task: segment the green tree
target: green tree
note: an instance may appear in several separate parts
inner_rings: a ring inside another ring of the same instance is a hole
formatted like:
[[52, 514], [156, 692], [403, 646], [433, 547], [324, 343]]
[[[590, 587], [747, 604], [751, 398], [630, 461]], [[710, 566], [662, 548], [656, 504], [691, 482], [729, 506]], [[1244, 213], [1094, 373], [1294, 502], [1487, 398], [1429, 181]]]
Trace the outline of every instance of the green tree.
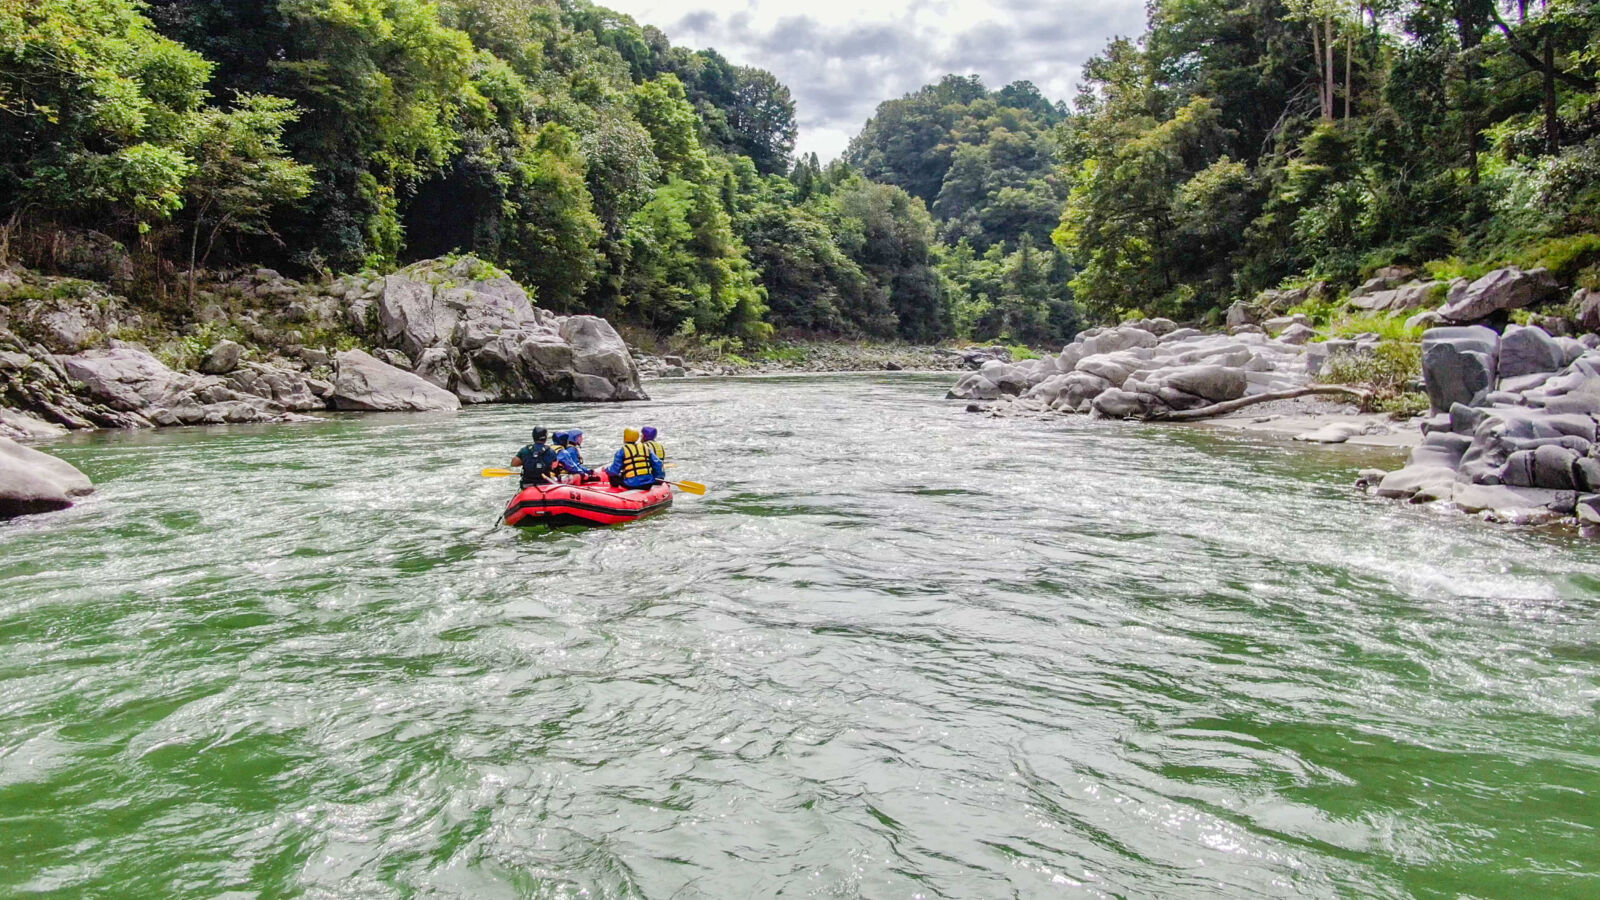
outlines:
[[[239, 95], [231, 110], [207, 109], [195, 116], [185, 137], [185, 150], [194, 163], [194, 171], [183, 187], [187, 216], [190, 220], [188, 250], [188, 298], [193, 302], [197, 268], [206, 264], [219, 236], [224, 234], [271, 235], [270, 216], [276, 209], [298, 202], [312, 191], [312, 169], [287, 157], [283, 144], [283, 131], [298, 115], [290, 100], [262, 95]], [[202, 233], [205, 237], [204, 254], [200, 253]]]

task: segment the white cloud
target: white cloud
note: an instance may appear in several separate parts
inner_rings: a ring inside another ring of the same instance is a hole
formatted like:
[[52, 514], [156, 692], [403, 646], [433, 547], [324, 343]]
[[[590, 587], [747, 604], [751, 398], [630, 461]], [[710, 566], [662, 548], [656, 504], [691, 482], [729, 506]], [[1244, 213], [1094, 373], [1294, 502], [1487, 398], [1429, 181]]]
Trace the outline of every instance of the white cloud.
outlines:
[[765, 68], [790, 87], [796, 101], [800, 130], [797, 150], [816, 153], [826, 161], [837, 156], [881, 101], [902, 96], [949, 73], [978, 75], [993, 89], [1019, 79], [1031, 80], [1052, 100], [1071, 98], [1085, 61], [1116, 35], [1135, 35], [1143, 29], [1144, 5], [1140, 0], [1078, 0], [1056, 5], [1044, 0], [999, 0], [989, 3], [966, 0], [886, 0], [878, 3], [820, 0], [800, 5], [759, 0], [600, 0], [605, 5], [664, 30], [676, 45], [716, 49], [736, 64]]

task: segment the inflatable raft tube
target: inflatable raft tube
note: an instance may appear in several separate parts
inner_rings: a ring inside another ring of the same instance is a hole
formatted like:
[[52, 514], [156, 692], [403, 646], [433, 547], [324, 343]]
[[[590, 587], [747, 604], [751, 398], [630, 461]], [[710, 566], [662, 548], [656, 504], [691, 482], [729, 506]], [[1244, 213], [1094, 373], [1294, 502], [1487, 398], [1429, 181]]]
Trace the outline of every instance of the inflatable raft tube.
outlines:
[[574, 526], [604, 526], [628, 523], [667, 509], [672, 504], [672, 490], [667, 484], [658, 484], [646, 490], [630, 490], [602, 484], [554, 484], [524, 487], [507, 505], [503, 520], [509, 525], [520, 527], [544, 526], [554, 528]]

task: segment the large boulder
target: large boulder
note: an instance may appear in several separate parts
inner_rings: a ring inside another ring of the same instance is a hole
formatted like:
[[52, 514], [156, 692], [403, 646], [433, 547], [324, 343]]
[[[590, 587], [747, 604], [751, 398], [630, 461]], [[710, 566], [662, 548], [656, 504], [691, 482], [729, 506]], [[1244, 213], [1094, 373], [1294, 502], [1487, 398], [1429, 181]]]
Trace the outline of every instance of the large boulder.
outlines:
[[335, 358], [336, 371], [332, 401], [336, 409], [364, 411], [454, 411], [460, 409], [460, 400], [453, 394], [415, 375], [390, 366], [359, 350], [341, 351]]
[[1151, 379], [1157, 386], [1171, 388], [1215, 403], [1242, 398], [1246, 392], [1249, 383], [1244, 369], [1217, 365], [1189, 365], [1157, 372]]
[[978, 371], [964, 375], [946, 395], [946, 399], [975, 400], [997, 400], [1001, 393], [999, 387]]
[[0, 437], [0, 518], [64, 509], [73, 505], [73, 498], [94, 491], [90, 480], [72, 465], [42, 452], [19, 444], [5, 437]]
[[1416, 282], [1398, 287], [1377, 290], [1370, 293], [1358, 294], [1352, 292], [1349, 303], [1356, 308], [1373, 311], [1404, 311], [1422, 308], [1436, 302], [1435, 298], [1444, 286], [1442, 282]]
[[582, 375], [600, 378], [608, 382], [607, 395], [598, 399], [623, 401], [648, 399], [639, 384], [637, 368], [625, 343], [608, 321], [594, 316], [583, 315], [570, 317], [560, 321], [558, 334], [573, 347], [573, 370]]
[[1555, 373], [1568, 363], [1564, 346], [1540, 328], [1509, 325], [1501, 337], [1499, 344], [1497, 372], [1499, 379], [1504, 380], [1541, 373]]
[[1578, 325], [1590, 332], [1600, 332], [1600, 291], [1580, 289], [1574, 293], [1571, 300], [1572, 304], [1577, 310], [1577, 321]]
[[1434, 412], [1446, 412], [1456, 403], [1475, 405], [1495, 386], [1499, 338], [1492, 330], [1480, 326], [1435, 328], [1425, 332], [1423, 339], [1423, 366], [1424, 382]]
[[316, 389], [314, 381], [295, 371], [263, 364], [246, 362], [234, 369], [227, 380], [228, 386], [235, 392], [271, 401], [292, 412], [308, 412], [326, 408], [326, 403]]
[[234, 371], [239, 365], [244, 348], [236, 342], [224, 339], [212, 346], [202, 360], [198, 368], [201, 373], [212, 375], [225, 375]]
[[82, 383], [91, 397], [118, 410], [136, 412], [168, 403], [191, 392], [193, 379], [173, 371], [149, 353], [132, 347], [120, 347], [111, 349], [93, 350], [59, 359], [72, 378]]
[[1560, 286], [1548, 270], [1541, 268], [1524, 271], [1515, 266], [1495, 270], [1472, 282], [1459, 291], [1453, 289], [1446, 305], [1440, 312], [1446, 321], [1465, 323], [1477, 322], [1497, 312], [1521, 308], [1555, 297]]
[[1255, 324], [1256, 318], [1249, 306], [1245, 301], [1240, 300], [1233, 303], [1226, 312], [1225, 323], [1229, 329]]
[[1142, 417], [1148, 414], [1152, 409], [1154, 398], [1146, 394], [1132, 392], [1116, 388], [1112, 388], [1097, 395], [1092, 402], [1094, 414], [1099, 418], [1122, 419]]

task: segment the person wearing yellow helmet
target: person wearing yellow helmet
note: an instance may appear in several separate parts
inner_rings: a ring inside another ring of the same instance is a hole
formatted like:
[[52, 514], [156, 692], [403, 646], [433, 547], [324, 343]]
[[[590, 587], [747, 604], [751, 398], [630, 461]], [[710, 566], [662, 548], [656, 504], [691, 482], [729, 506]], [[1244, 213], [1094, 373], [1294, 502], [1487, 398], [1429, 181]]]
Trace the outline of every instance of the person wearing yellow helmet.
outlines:
[[664, 468], [659, 457], [640, 441], [640, 433], [637, 429], [630, 427], [624, 430], [624, 445], [615, 455], [612, 464], [606, 470], [612, 484], [629, 489], [645, 489], [664, 479]]

